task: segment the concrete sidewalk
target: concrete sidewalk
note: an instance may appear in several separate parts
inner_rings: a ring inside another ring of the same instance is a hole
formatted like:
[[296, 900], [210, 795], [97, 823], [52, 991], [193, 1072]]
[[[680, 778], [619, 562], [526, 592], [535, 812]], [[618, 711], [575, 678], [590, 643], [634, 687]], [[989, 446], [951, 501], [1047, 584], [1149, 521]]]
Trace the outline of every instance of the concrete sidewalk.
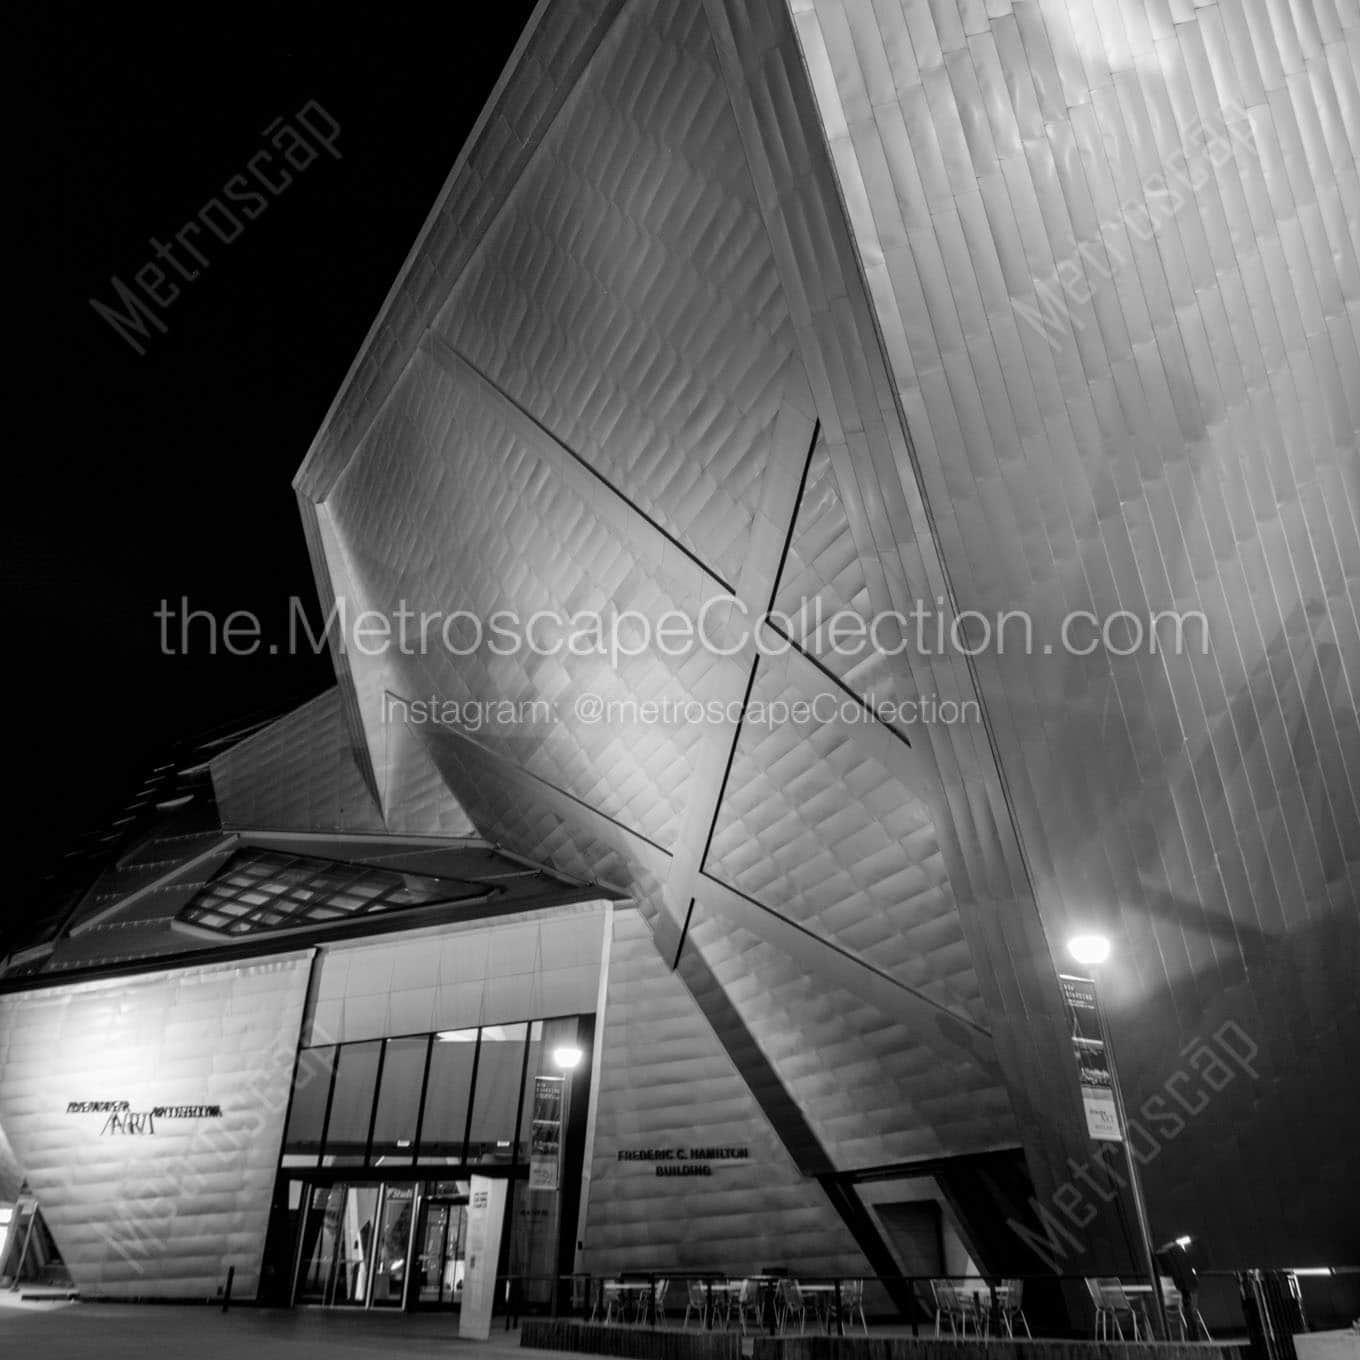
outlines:
[[17, 1357], [22, 1354], [80, 1360], [142, 1360], [158, 1355], [177, 1360], [296, 1360], [335, 1356], [345, 1360], [458, 1355], [467, 1360], [561, 1360], [560, 1354], [519, 1348], [517, 1332], [494, 1330], [488, 1342], [462, 1340], [457, 1336], [458, 1319], [447, 1315], [235, 1308], [224, 1315], [216, 1305], [171, 1306], [80, 1303], [31, 1309], [0, 1308], [0, 1351]]

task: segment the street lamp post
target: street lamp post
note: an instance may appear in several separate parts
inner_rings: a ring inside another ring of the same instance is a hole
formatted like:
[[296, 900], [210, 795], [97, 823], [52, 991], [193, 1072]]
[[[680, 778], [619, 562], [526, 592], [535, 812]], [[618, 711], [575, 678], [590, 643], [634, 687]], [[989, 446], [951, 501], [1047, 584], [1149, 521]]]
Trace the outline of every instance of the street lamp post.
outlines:
[[[1095, 1009], [1109, 1072], [1141, 1242], [1144, 1269], [1150, 1286], [1159, 1335], [1164, 1339], [1170, 1338], [1160, 1280], [1156, 1264], [1148, 1215], [1131, 1143], [1113, 1042], [1097, 992]], [[1110, 956], [1110, 942], [1106, 937], [1098, 935], [1076, 936], [1068, 942], [1068, 949], [1073, 958], [1091, 970], [1093, 991], [1096, 987], [1096, 971]]]

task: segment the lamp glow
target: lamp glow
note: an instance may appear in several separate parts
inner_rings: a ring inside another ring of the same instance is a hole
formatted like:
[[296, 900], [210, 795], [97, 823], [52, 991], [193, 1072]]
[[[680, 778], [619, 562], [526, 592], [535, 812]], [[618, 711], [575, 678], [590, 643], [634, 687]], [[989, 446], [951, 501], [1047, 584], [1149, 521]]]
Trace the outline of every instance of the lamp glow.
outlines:
[[564, 1070], [571, 1070], [576, 1068], [580, 1063], [583, 1057], [582, 1049], [568, 1044], [554, 1049], [552, 1055], [553, 1061], [556, 1066]]
[[1103, 963], [1108, 959], [1111, 949], [1110, 941], [1106, 936], [1095, 934], [1075, 936], [1068, 941], [1067, 948], [1072, 957], [1079, 963], [1089, 966], [1096, 966]]

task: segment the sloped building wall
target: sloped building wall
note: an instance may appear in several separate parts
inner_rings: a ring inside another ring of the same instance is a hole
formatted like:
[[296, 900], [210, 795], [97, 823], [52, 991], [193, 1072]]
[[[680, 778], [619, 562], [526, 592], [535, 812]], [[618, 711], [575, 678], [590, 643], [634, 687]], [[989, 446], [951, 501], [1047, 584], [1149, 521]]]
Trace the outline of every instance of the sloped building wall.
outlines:
[[86, 1296], [212, 1298], [234, 1266], [236, 1294], [250, 1298], [256, 1291], [310, 968], [310, 952], [297, 952], [259, 963], [181, 969], [139, 978], [93, 982], [0, 996], [0, 1123], [78, 1289]]
[[[1038, 656], [906, 655], [847, 664], [817, 631], [796, 631], [788, 657], [623, 658], [617, 666], [482, 655], [344, 660], [377, 768], [404, 760], [373, 712], [375, 696], [554, 700], [563, 720], [495, 732], [423, 728], [433, 764], [484, 837], [635, 897], [658, 956], [687, 986], [801, 1171], [852, 1170], [889, 1158], [981, 1151], [1022, 1141], [1044, 1205], [1090, 1155], [1057, 988], [1055, 955], [1074, 926], [1105, 927], [1119, 952], [1106, 987], [1136, 1109], [1176, 1077], [1182, 1057], [1232, 1023], [1258, 1043], [1285, 1017], [1263, 1073], [1202, 1108], [1148, 1173], [1156, 1214], [1189, 1203], [1202, 1236], [1236, 1261], [1345, 1239], [1334, 1196], [1290, 1214], [1313, 1161], [1343, 1181], [1359, 1137], [1344, 1097], [1346, 1037], [1355, 1031], [1355, 639], [1354, 390], [1354, 247], [1342, 226], [1354, 197], [1353, 8], [1300, 4], [1261, 23], [1248, 4], [785, 4], [778, 0], [556, 0], [543, 6], [296, 480], [310, 531], [368, 607], [687, 610], [728, 591], [754, 615], [811, 595], [858, 612], [1030, 609]], [[1243, 100], [1264, 169], [1214, 178], [1198, 217], [1134, 248], [1057, 343], [1023, 324], [1035, 277], [1166, 151], [1167, 134]], [[823, 686], [866, 712], [803, 731], [572, 723], [571, 701], [584, 690], [627, 701], [809, 696]], [[1064, 609], [1202, 607], [1231, 644], [1208, 662], [1045, 653]], [[1082, 1198], [1087, 1223], [1067, 1266], [1126, 1264], [1129, 1234], [1104, 1197]], [[980, 704], [976, 722], [895, 724], [874, 703], [922, 697]], [[1291, 1169], [1277, 1200], [1229, 1193], [1279, 1164]], [[1233, 1169], [1188, 1187], [1190, 1146]], [[1305, 1088], [1327, 1107], [1310, 1123]]]
[[[755, 621], [776, 587], [819, 414], [800, 348], [799, 321], [807, 294], [780, 270], [708, 14], [680, 0], [623, 5], [522, 157], [513, 183], [498, 170], [499, 207], [456, 250], [443, 241], [470, 208], [449, 191], [422, 249], [441, 259], [441, 280], [392, 320], [413, 343], [407, 362], [339, 447], [326, 432], [299, 477], [365, 608], [520, 615], [595, 606], [697, 615], [708, 599], [733, 592]], [[435, 762], [483, 836], [531, 858], [632, 894], [670, 962], [692, 920], [683, 958], [699, 947], [737, 1005], [701, 986], [701, 1005], [750, 1083], [802, 1082], [805, 1055], [773, 1033], [781, 1017], [749, 1002], [775, 987], [808, 991], [823, 1017], [815, 1042], [841, 1058], [793, 1102], [810, 1137], [778, 1125], [805, 1171], [1012, 1146], [1018, 1141], [960, 914], [980, 896], [1008, 896], [966, 876], [966, 847], [987, 835], [965, 830], [933, 760], [881, 724], [761, 737], [739, 721], [578, 722], [571, 701], [586, 692], [623, 704], [741, 699], [750, 684], [816, 695], [828, 681], [803, 655], [771, 666], [748, 645], [736, 656], [561, 658], [449, 648], [435, 630], [410, 652], [369, 661], [351, 653], [377, 769], [408, 739], [372, 712], [382, 686], [411, 701], [551, 700], [554, 718], [471, 730], [425, 724]], [[836, 1013], [848, 979], [822, 980], [849, 960], [849, 989], [877, 988], [872, 1039], [852, 1034]], [[782, 758], [799, 764], [795, 816], [766, 796]], [[752, 931], [733, 952], [707, 926], [740, 901]], [[803, 942], [797, 962], [762, 946], [764, 915]], [[783, 876], [750, 875], [739, 862], [753, 848], [790, 866]], [[865, 1134], [839, 1127], [845, 1111], [878, 1111]], [[526, 50], [526, 80], [544, 33], [536, 29]], [[587, 28], [603, 7], [582, 4], [579, 23]], [[830, 686], [837, 702], [857, 703], [853, 690]]]
[[[647, 1268], [748, 1272], [763, 1265], [786, 1265], [800, 1274], [860, 1277], [873, 1272], [816, 1181], [802, 1176], [684, 984], [659, 958], [647, 927], [634, 912], [614, 912], [584, 1256], [581, 1268], [595, 1273]], [[658, 1174], [658, 1167], [708, 1166], [709, 1175]], [[696, 1154], [682, 1162], [635, 1155], [679, 1150]], [[705, 1150], [741, 1150], [744, 1157], [701, 1157]]]
[[333, 688], [318, 696], [214, 760], [211, 767], [215, 795], [224, 828], [311, 831], [383, 831], [384, 823], [355, 761], [343, 719], [339, 692]]
[[[1360, 921], [1360, 345], [1359, 13], [1354, 5], [1006, 0], [995, 6], [813, 3], [789, 17], [837, 179], [909, 443], [894, 473], [923, 496], [955, 606], [994, 621], [1010, 609], [1030, 615], [1036, 645], [984, 650], [972, 661], [1046, 932], [1058, 944], [1080, 928], [1102, 928], [1116, 943], [1104, 986], [1132, 1110], [1196, 1074], [1188, 1056], [1226, 1033], [1253, 1056], [1250, 1073], [1181, 1109], [1182, 1130], [1155, 1138], [1146, 1175], [1154, 1222], [1207, 1235], [1220, 1262], [1353, 1256], [1354, 1217], [1329, 1188], [1360, 1176], [1360, 1108], [1346, 1090], [1360, 1028], [1356, 955]], [[1061, 619], [1079, 610], [1100, 621], [1121, 609], [1144, 623], [1161, 610], [1186, 614], [1188, 647], [1134, 648], [1122, 623], [1109, 647], [1061, 646]]]

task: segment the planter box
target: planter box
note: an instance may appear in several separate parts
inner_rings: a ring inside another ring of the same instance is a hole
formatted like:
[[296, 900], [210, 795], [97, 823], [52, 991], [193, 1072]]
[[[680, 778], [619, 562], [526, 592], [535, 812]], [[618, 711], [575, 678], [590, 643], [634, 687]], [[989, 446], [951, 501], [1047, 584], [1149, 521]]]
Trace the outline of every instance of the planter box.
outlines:
[[741, 1335], [731, 1332], [593, 1324], [565, 1319], [524, 1318], [521, 1325], [520, 1342], [522, 1347], [628, 1358], [632, 1360], [741, 1360]]
[[1247, 1360], [1248, 1348], [1243, 1344], [1169, 1342], [1165, 1343], [1104, 1342], [1062, 1339], [1012, 1340], [1008, 1338], [983, 1340], [893, 1336], [831, 1336], [806, 1334], [776, 1337], [756, 1336], [753, 1360]]

